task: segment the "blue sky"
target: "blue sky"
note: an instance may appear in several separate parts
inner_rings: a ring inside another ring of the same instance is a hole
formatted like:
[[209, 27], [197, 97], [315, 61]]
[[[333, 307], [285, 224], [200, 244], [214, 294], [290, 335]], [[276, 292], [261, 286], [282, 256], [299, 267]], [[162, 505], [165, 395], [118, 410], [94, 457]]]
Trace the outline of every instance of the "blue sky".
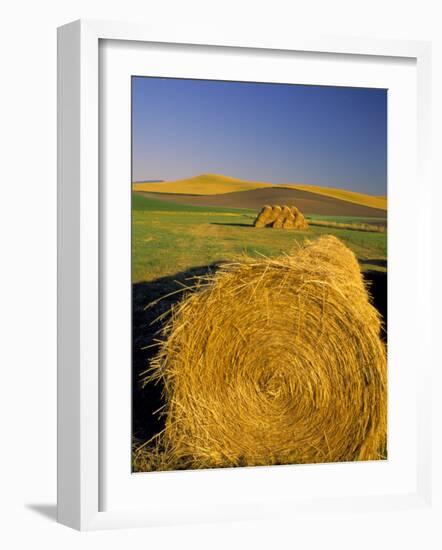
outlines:
[[138, 77], [132, 77], [132, 160], [133, 180], [169, 180], [185, 178], [204, 173], [216, 173], [244, 179], [280, 183], [302, 183], [343, 188], [378, 195], [386, 195], [387, 175], [387, 90], [374, 89], [232, 82]]

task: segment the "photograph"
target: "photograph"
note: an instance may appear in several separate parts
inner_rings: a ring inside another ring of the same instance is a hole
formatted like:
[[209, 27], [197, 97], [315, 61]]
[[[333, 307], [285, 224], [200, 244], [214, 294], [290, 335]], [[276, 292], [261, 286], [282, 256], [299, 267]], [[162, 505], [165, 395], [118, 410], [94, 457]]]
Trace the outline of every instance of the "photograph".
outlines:
[[380, 88], [344, 87], [300, 84], [131, 76], [131, 181], [124, 182], [131, 195], [132, 346], [132, 473], [147, 472], [388, 460], [387, 397], [387, 156], [388, 89]]
[[131, 548], [173, 550], [326, 550], [442, 550], [442, 477], [436, 465], [442, 462], [441, 336], [442, 286], [441, 208], [442, 64], [440, 2], [409, 3], [374, 0], [365, 6], [348, 0], [305, 2], [202, 1], [138, 2], [24, 0], [3, 5], [3, 73], [1, 126], [4, 132], [1, 224], [4, 247], [1, 309], [4, 318], [1, 344], [3, 428], [2, 524], [0, 546], [6, 550], [86, 550]]

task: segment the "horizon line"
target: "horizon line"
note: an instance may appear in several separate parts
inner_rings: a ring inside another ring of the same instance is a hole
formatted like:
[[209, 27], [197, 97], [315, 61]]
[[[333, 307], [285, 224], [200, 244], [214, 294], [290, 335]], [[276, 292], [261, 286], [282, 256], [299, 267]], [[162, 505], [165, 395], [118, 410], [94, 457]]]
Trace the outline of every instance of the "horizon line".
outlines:
[[295, 185], [308, 186], [329, 189], [335, 189], [354, 193], [363, 195], [367, 195], [375, 197], [387, 197], [387, 189], [385, 194], [377, 195], [370, 193], [359, 191], [355, 191], [351, 189], [343, 187], [335, 187], [327, 185], [321, 185], [309, 183], [291, 181], [277, 182], [240, 178], [224, 174], [216, 173], [204, 172], [192, 176], [168, 180], [162, 179], [138, 179], [135, 181], [131, 181], [132, 185], [136, 184], [151, 183], [169, 183], [182, 181], [205, 177], [212, 177], [225, 178], [231, 180], [253, 183], [265, 184], [278, 186], [279, 185]]

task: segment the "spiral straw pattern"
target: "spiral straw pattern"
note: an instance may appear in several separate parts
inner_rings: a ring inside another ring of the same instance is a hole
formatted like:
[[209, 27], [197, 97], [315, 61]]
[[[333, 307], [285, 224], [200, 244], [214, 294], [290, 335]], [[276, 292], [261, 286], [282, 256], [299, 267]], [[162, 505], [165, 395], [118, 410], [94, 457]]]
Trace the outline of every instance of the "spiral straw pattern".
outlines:
[[201, 281], [173, 310], [170, 320], [165, 327], [158, 354], [151, 364], [150, 381], [162, 379], [165, 389], [165, 430], [135, 454], [135, 462], [141, 470], [219, 467], [371, 460], [382, 458], [386, 450], [387, 412], [387, 382], [385, 346], [380, 338], [381, 321], [378, 311], [371, 305], [355, 255], [337, 237], [325, 236], [276, 259], [246, 259], [225, 266], [210, 278]]

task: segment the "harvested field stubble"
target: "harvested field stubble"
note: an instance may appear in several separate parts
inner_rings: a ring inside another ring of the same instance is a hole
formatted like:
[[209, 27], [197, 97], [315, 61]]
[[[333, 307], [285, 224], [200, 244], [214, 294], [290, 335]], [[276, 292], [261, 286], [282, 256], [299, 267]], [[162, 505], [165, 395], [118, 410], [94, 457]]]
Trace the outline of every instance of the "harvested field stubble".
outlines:
[[380, 338], [381, 321], [378, 313], [371, 304], [354, 254], [335, 237], [327, 236], [305, 245], [278, 259], [246, 259], [225, 266], [210, 278], [199, 280], [196, 289], [185, 297], [172, 311], [172, 316], [163, 331], [159, 352], [151, 365], [147, 380], [152, 383], [161, 379], [165, 388], [165, 430], [152, 440], [138, 447], [134, 453], [134, 469], [139, 472], [153, 470], [369, 460], [383, 458], [386, 445], [387, 384], [385, 347]]
[[386, 233], [386, 226], [366, 223], [345, 223], [326, 220], [312, 220], [310, 219], [308, 223], [313, 226], [327, 227], [331, 228], [342, 229], [347, 229], [359, 231], [382, 233]]

